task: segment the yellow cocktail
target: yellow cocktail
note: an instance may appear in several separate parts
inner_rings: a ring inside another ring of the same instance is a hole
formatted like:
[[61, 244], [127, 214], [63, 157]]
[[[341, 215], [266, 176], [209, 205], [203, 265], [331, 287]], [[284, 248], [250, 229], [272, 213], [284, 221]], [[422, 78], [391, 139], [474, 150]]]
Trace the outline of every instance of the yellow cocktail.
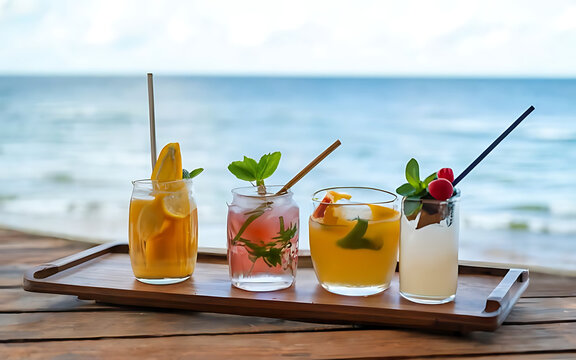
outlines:
[[191, 186], [191, 180], [181, 180], [170, 182], [159, 182], [150, 180], [134, 181], [134, 190], [130, 205], [129, 224], [130, 255], [134, 274], [141, 281], [152, 283], [176, 282], [168, 279], [186, 279], [192, 274], [195, 265], [198, 241], [197, 216], [197, 209], [189, 190]]
[[180, 150], [177, 142], [167, 145], [162, 151], [152, 174], [151, 180], [141, 180], [132, 182], [134, 186], [130, 204], [129, 219], [129, 246], [131, 263], [135, 277], [142, 282], [153, 284], [167, 284], [179, 282], [189, 278], [195, 267], [198, 243], [198, 229], [197, 208], [192, 193], [192, 178], [183, 179]]
[[397, 259], [400, 227], [400, 214], [397, 210], [397, 198], [394, 194], [377, 189], [357, 188], [334, 188], [320, 190], [314, 194], [315, 210], [309, 220], [310, 247], [314, 268], [320, 284], [328, 291], [344, 295], [372, 295], [388, 288], [395, 272]]

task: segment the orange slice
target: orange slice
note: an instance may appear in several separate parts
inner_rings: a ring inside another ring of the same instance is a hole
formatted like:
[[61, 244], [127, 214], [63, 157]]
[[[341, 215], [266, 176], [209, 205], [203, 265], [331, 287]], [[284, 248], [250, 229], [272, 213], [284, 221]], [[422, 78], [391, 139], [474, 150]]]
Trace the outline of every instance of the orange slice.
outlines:
[[184, 218], [191, 213], [192, 208], [187, 189], [184, 188], [166, 195], [162, 199], [163, 210], [166, 215], [173, 218], [179, 219]]
[[314, 218], [323, 218], [321, 222], [327, 225], [333, 225], [338, 222], [338, 218], [334, 212], [339, 206], [335, 203], [342, 199], [350, 199], [351, 195], [330, 190], [327, 193], [321, 203], [316, 209], [313, 215]]
[[151, 177], [152, 180], [165, 181], [173, 181], [182, 179], [182, 161], [179, 143], [168, 143], [162, 150], [154, 167]]

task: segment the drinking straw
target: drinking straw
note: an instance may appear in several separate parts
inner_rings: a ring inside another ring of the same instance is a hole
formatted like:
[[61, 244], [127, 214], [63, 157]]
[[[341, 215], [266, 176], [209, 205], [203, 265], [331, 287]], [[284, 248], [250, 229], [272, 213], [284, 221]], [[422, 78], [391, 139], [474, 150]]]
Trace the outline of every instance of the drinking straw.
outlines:
[[154, 168], [156, 163], [156, 141], [155, 124], [154, 105], [153, 82], [153, 76], [152, 72], [147, 74], [148, 90], [149, 112], [150, 126], [150, 138], [151, 152], [151, 156], [152, 172]]
[[313, 160], [293, 178], [275, 194], [278, 195], [285, 192], [301, 179], [303, 177], [317, 165], [332, 152], [341, 144], [340, 140], [337, 140], [325, 150]]
[[512, 131], [535, 109], [534, 106], [530, 106], [523, 114], [502, 133], [497, 139], [492, 142], [489, 147], [477, 157], [452, 183], [454, 187], [479, 163]]

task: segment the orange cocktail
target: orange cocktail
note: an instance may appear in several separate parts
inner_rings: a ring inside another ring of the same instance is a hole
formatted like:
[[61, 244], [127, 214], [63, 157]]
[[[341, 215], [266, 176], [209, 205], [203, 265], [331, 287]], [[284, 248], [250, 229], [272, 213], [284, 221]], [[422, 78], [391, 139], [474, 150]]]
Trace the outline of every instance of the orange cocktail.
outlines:
[[130, 204], [129, 219], [129, 243], [131, 264], [135, 277], [142, 282], [154, 284], [168, 284], [183, 281], [190, 277], [195, 267], [198, 243], [198, 224], [196, 203], [192, 195], [192, 179], [182, 179], [183, 174], [179, 147], [177, 142], [166, 146], [163, 150], [154, 169], [151, 180], [141, 180], [132, 182], [134, 186]]
[[328, 291], [344, 295], [370, 295], [383, 291], [389, 287], [395, 271], [397, 260], [400, 225], [400, 214], [397, 210], [396, 196], [381, 189], [357, 188], [336, 188], [320, 190], [314, 194], [315, 210], [309, 220], [310, 247], [314, 268], [320, 284]]

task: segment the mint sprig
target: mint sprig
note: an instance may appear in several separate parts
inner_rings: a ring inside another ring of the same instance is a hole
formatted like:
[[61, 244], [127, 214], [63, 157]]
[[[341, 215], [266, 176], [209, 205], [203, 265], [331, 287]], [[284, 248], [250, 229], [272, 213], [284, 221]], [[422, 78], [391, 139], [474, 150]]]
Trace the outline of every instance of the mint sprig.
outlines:
[[183, 173], [182, 178], [185, 179], [191, 179], [197, 176], [205, 170], [202, 168], [197, 168], [189, 172], [188, 170], [184, 169], [183, 168]]
[[251, 158], [244, 156], [243, 161], [235, 161], [229, 164], [228, 170], [239, 179], [251, 182], [255, 182], [255, 185], [259, 187], [259, 193], [262, 194], [262, 190], [265, 190], [264, 180], [271, 176], [277, 168], [281, 157], [281, 152], [273, 152], [262, 156], [258, 162]]
[[238, 235], [234, 240], [234, 244], [240, 244], [245, 247], [249, 255], [250, 260], [254, 263], [260, 258], [270, 267], [274, 267], [280, 265], [282, 262], [282, 255], [285, 250], [291, 247], [291, 241], [295, 236], [297, 232], [297, 223], [290, 224], [288, 228], [285, 228], [284, 218], [281, 216], [279, 217], [280, 227], [278, 235], [273, 238], [274, 241], [268, 242], [263, 245], [259, 245], [247, 239], [243, 238]]
[[420, 180], [419, 169], [419, 164], [413, 157], [406, 165], [405, 175], [408, 182], [403, 184], [395, 190], [396, 192], [401, 195], [406, 197], [417, 198], [419, 199], [428, 195], [428, 184], [437, 178], [437, 173], [435, 172], [426, 177], [423, 181]]
[[378, 250], [382, 247], [383, 243], [377, 244], [364, 236], [367, 231], [368, 227], [368, 220], [357, 218], [356, 220], [357, 222], [350, 232], [342, 238], [336, 242], [339, 247], [346, 249], [363, 249]]

